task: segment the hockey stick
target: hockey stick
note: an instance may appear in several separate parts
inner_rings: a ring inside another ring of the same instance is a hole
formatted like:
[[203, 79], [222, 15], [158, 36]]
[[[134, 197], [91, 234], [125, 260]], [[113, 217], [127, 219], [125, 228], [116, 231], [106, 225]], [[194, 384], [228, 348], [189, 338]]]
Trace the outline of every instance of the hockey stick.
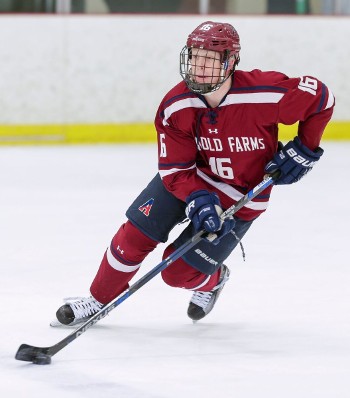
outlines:
[[[161, 262], [132, 285], [121, 296], [114, 299], [88, 320], [65, 338], [53, 346], [45, 347], [37, 347], [26, 344], [22, 344], [19, 348], [16, 354], [15, 359], [23, 361], [27, 361], [36, 364], [51, 364], [51, 357], [61, 350], [85, 332], [92, 326], [110, 313], [110, 312], [152, 279], [163, 270], [182, 256], [198, 243], [206, 236], [212, 235], [211, 240], [215, 238], [216, 234], [206, 234], [203, 229], [197, 233], [188, 241], [181, 246]], [[222, 221], [229, 216], [233, 215], [261, 192], [271, 185], [272, 185], [279, 172], [276, 172], [267, 177], [260, 183], [246, 194], [239, 201], [224, 212], [221, 216]]]

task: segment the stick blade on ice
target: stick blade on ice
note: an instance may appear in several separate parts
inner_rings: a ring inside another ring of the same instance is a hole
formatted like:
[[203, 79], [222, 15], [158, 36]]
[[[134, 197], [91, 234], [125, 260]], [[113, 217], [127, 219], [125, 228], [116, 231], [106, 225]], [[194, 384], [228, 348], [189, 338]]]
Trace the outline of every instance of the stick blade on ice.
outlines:
[[22, 344], [19, 348], [15, 356], [15, 359], [23, 361], [31, 362], [35, 364], [41, 364], [39, 365], [50, 364], [51, 362], [51, 356], [49, 353], [49, 348], [47, 347], [36, 347], [25, 344]]

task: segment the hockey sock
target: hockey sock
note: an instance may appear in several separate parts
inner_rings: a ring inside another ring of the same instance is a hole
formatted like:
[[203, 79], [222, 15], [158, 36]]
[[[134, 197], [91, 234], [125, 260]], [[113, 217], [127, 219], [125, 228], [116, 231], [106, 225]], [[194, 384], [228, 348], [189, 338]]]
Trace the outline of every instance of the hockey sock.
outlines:
[[[163, 271], [162, 272], [162, 277], [165, 283], [173, 287], [177, 287], [192, 290], [207, 291], [211, 291], [217, 284], [219, 280], [220, 274], [220, 268], [212, 275], [207, 275], [197, 270], [188, 264], [181, 258], [177, 260]], [[163, 255], [163, 259], [170, 255], [171, 253], [175, 251], [175, 247], [173, 245], [169, 245], [165, 250]]]
[[149, 238], [140, 231], [128, 220], [126, 223], [122, 225], [112, 240], [111, 244], [105, 253], [98, 271], [94, 279], [90, 288], [90, 292], [94, 298], [103, 304], [110, 302], [128, 288], [129, 282], [136, 273], [145, 257], [157, 246], [158, 242]]

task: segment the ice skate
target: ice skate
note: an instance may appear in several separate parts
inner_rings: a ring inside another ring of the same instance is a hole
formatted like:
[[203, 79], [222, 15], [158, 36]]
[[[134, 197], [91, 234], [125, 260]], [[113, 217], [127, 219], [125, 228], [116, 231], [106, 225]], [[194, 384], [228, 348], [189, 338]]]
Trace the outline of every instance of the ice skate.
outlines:
[[89, 297], [78, 297], [68, 298], [64, 299], [65, 304], [58, 309], [56, 313], [57, 320], [55, 320], [50, 323], [51, 326], [75, 326], [81, 324], [85, 322], [103, 308], [104, 305], [100, 303], [91, 296]]
[[229, 278], [230, 272], [226, 265], [223, 264], [221, 267], [221, 272], [218, 284], [209, 292], [195, 291], [192, 296], [189, 305], [187, 313], [189, 317], [195, 322], [203, 318], [210, 313], [214, 306], [225, 284]]

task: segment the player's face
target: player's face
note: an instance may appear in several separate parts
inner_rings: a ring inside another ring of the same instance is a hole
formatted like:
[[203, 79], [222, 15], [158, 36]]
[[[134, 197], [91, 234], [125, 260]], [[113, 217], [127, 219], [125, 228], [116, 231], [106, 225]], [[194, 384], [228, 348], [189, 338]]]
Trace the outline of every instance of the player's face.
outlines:
[[220, 80], [221, 64], [221, 57], [219, 52], [202, 49], [193, 48], [191, 55], [191, 74], [193, 79], [198, 83], [216, 84]]

